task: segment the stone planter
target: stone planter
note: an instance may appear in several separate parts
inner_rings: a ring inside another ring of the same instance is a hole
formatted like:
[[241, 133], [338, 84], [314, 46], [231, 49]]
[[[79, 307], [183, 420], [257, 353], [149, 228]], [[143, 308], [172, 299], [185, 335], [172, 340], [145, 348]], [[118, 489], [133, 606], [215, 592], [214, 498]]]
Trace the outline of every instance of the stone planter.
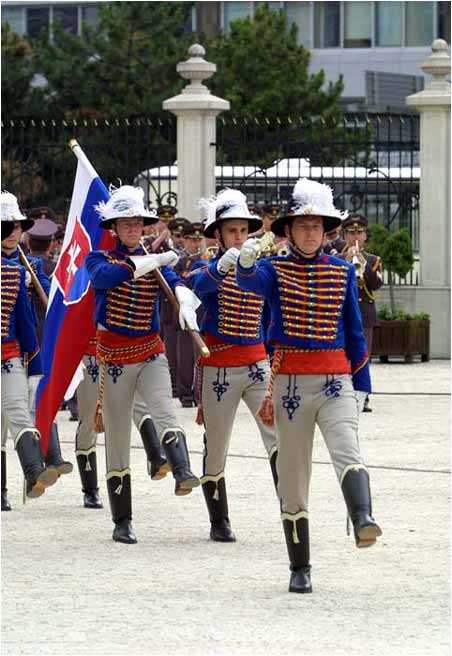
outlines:
[[391, 321], [380, 321], [380, 325], [374, 328], [372, 347], [372, 356], [378, 356], [381, 362], [388, 362], [390, 357], [403, 357], [406, 363], [410, 363], [414, 361], [414, 356], [421, 356], [421, 361], [425, 362], [429, 361], [430, 348], [430, 323], [429, 319], [419, 320], [414, 320]]

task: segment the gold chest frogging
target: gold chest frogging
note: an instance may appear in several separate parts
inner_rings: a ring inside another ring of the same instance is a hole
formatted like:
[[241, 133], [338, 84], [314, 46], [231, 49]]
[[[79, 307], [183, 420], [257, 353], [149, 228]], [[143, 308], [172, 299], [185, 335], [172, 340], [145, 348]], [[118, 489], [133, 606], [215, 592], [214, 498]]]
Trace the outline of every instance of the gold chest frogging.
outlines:
[[[141, 331], [149, 329], [151, 323], [159, 288], [156, 278], [150, 273], [149, 273], [135, 280], [129, 280], [114, 288], [107, 291], [106, 322], [113, 327], [124, 328], [128, 330]], [[114, 259], [109, 258], [110, 262], [114, 263]]]
[[273, 265], [277, 273], [279, 295], [280, 299], [284, 333], [292, 337], [334, 341], [337, 336], [339, 321], [347, 287], [347, 267], [328, 263], [302, 264], [288, 260], [283, 261], [275, 261]]
[[259, 339], [263, 305], [264, 303], [262, 297], [250, 292], [244, 292], [238, 288], [235, 275], [235, 271], [230, 271], [219, 287], [218, 300], [218, 333], [230, 336], [252, 339]]

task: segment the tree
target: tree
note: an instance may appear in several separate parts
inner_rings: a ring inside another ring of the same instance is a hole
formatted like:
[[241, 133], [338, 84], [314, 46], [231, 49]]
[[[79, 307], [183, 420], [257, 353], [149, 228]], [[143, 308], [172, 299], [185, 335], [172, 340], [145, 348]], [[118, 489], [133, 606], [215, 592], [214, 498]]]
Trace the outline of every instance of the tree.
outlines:
[[29, 42], [12, 31], [8, 23], [2, 23], [1, 33], [2, 37], [2, 118], [16, 119], [24, 115], [32, 114], [39, 116], [41, 104], [40, 99], [40, 91], [32, 86], [32, 81], [35, 74], [35, 69], [33, 59], [33, 52]]
[[401, 277], [406, 276], [413, 267], [414, 261], [412, 245], [411, 239], [407, 228], [403, 228], [391, 234], [386, 227], [379, 224], [373, 224], [370, 229], [370, 239], [367, 245], [367, 250], [376, 255], [380, 256], [384, 267], [388, 272], [389, 293], [390, 297], [391, 312], [393, 316], [396, 314], [396, 308], [394, 294], [394, 273]]
[[185, 29], [192, 2], [116, 2], [100, 4], [99, 18], [95, 27], [84, 24], [81, 37], [67, 33], [55, 24], [53, 43], [45, 35], [41, 36], [36, 49], [37, 65], [48, 80], [48, 95], [47, 102], [49, 110], [55, 116], [84, 110], [85, 115], [91, 108], [106, 115], [118, 118], [136, 116], [151, 116], [161, 113], [163, 100], [180, 91], [182, 82], [175, 69], [178, 61], [183, 58], [192, 40], [191, 36]]
[[[341, 123], [343, 115], [338, 102], [343, 89], [342, 77], [337, 82], [325, 84], [324, 70], [313, 74], [309, 74], [310, 53], [298, 40], [296, 24], [288, 25], [285, 11], [275, 11], [265, 6], [257, 9], [252, 17], [236, 20], [231, 23], [229, 32], [212, 39], [208, 44], [208, 58], [217, 64], [217, 73], [208, 81], [212, 92], [228, 99], [231, 103], [231, 113], [242, 127], [241, 131], [231, 124], [229, 132], [229, 143], [223, 144], [223, 148], [229, 148], [231, 158], [239, 148], [244, 163], [248, 160], [266, 167], [279, 157], [305, 157], [310, 159], [312, 164], [332, 164], [347, 153], [348, 133]], [[305, 122], [299, 123], [300, 116]]]

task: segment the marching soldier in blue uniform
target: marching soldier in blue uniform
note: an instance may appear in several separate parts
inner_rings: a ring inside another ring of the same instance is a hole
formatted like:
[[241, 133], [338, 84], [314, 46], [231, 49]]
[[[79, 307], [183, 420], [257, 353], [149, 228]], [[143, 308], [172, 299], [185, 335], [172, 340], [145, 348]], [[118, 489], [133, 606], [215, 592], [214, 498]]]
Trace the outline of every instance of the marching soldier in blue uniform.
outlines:
[[277, 468], [279, 479], [278, 488], [291, 572], [289, 591], [299, 593], [312, 592], [309, 537], [309, 492], [312, 464], [312, 450], [315, 425], [319, 426], [328, 447], [354, 529], [356, 544], [359, 548], [373, 545], [381, 531], [372, 516], [369, 476], [358, 446], [358, 395], [370, 392], [369, 358], [362, 328], [354, 267], [340, 259], [324, 254], [322, 248], [324, 233], [340, 225], [345, 215], [334, 207], [331, 189], [325, 185], [303, 178], [296, 184], [286, 212], [272, 224], [274, 234], [289, 237], [290, 255], [263, 259], [256, 264], [257, 246], [255, 240], [247, 240], [241, 249], [237, 269], [237, 282], [241, 290], [264, 296], [271, 305], [269, 337], [275, 346], [269, 392], [259, 412], [262, 419], [269, 425], [275, 423], [278, 440]]
[[[1, 495], [2, 511], [7, 511], [11, 509], [7, 496], [6, 479], [6, 441], [8, 427], [11, 432], [25, 477], [27, 497], [34, 498], [42, 495], [46, 488], [54, 484], [58, 478], [58, 471], [53, 467], [47, 467], [42, 461], [39, 431], [34, 427], [29, 405], [34, 403], [34, 398], [29, 389], [32, 381], [39, 380], [42, 371], [37, 338], [26, 286], [26, 273], [24, 267], [6, 258], [2, 255], [2, 270], [1, 281], [2, 303], [1, 329], [2, 347], [1, 387], [2, 395], [1, 407], [2, 421], [1, 470], [2, 486]], [[1, 195], [1, 229], [2, 247], [9, 248], [9, 239], [14, 232], [18, 232], [17, 224], [30, 227], [30, 223], [19, 209], [16, 196], [4, 191]], [[26, 364], [26, 372], [22, 359]]]
[[[21, 264], [18, 247], [22, 234], [34, 226], [35, 221], [21, 214], [22, 218], [14, 221], [14, 228], [8, 238], [2, 241], [2, 255], [11, 261]], [[73, 467], [71, 463], [62, 458], [57, 426], [54, 421], [49, 435], [48, 448], [45, 458], [46, 465], [57, 468], [58, 475], [68, 474], [72, 472]], [[32, 255], [26, 255], [27, 260], [38, 281], [41, 285], [46, 296], [49, 297], [50, 287], [50, 281], [43, 268], [43, 263], [40, 257], [36, 257]], [[27, 282], [29, 300], [34, 326], [39, 335], [39, 318], [36, 308], [41, 302], [28, 273]], [[31, 377], [29, 383], [31, 404], [30, 409], [33, 419], [35, 410], [34, 405], [39, 377]]]
[[[342, 227], [345, 238], [345, 246], [340, 257], [349, 262], [354, 262], [358, 285], [358, 297], [367, 349], [370, 357], [372, 352], [373, 329], [378, 323], [375, 301], [376, 299], [375, 293], [383, 285], [381, 258], [364, 250], [364, 245], [367, 239], [366, 231], [368, 224], [367, 217], [357, 213], [352, 213], [343, 223]], [[367, 395], [362, 412], [372, 412], [369, 403], [369, 398]]]
[[175, 264], [178, 256], [173, 252], [145, 255], [140, 243], [144, 226], [156, 222], [157, 216], [144, 208], [142, 189], [125, 185], [113, 191], [110, 199], [96, 207], [104, 229], [113, 229], [117, 237], [116, 249], [90, 253], [86, 259], [87, 270], [95, 292], [95, 321], [97, 325], [97, 359], [101, 362], [99, 401], [105, 427], [107, 471], [107, 485], [114, 526], [113, 539], [118, 542], [135, 543], [136, 537], [131, 524], [132, 512], [130, 461], [130, 439], [133, 401], [137, 391], [144, 400], [153, 417], [162, 446], [176, 482], [175, 495], [186, 495], [200, 483], [191, 471], [185, 433], [178, 424], [173, 407], [168, 365], [159, 331], [159, 288], [157, 280], [151, 273], [158, 267], [179, 301], [181, 325], [197, 330], [195, 309], [200, 302], [168, 265]]
[[[225, 480], [225, 466], [235, 416], [242, 398], [254, 416], [264, 397], [269, 379], [269, 365], [265, 348], [262, 324], [262, 313], [264, 302], [262, 296], [252, 293], [244, 293], [238, 288], [235, 277], [235, 267], [241, 246], [250, 232], [255, 232], [262, 224], [261, 219], [251, 214], [246, 204], [246, 197], [238, 190], [227, 189], [220, 192], [215, 199], [200, 201], [207, 215], [203, 234], [208, 238], [216, 238], [219, 244], [219, 252], [208, 263], [202, 262], [193, 270], [190, 278], [192, 287], [203, 303], [204, 315], [201, 327], [205, 341], [211, 352], [210, 358], [199, 361], [202, 373], [201, 403], [205, 429], [202, 485], [211, 524], [210, 538], [215, 541], [232, 542], [236, 539], [230, 525]], [[275, 476], [276, 441], [274, 430], [265, 426], [260, 419], [256, 421]]]

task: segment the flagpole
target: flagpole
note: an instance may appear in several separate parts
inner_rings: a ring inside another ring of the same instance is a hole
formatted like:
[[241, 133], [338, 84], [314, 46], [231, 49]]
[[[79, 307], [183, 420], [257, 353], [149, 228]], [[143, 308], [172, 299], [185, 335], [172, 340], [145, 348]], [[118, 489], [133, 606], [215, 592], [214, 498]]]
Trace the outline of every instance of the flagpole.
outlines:
[[96, 171], [86, 156], [84, 152], [78, 143], [76, 139], [71, 139], [68, 144], [74, 154], [77, 158], [84, 166], [91, 175], [93, 177], [97, 177], [98, 175]]
[[[89, 171], [93, 176], [97, 176], [97, 173], [78, 143], [76, 139], [71, 139], [68, 144], [74, 154], [77, 158]], [[159, 284], [173, 305], [175, 309], [179, 310], [179, 305], [175, 296], [160, 271], [157, 268], [153, 273]], [[188, 328], [189, 333], [201, 352], [202, 357], [206, 358], [210, 356], [210, 352], [199, 332]], [[144, 247], [143, 242], [141, 242], [142, 246]]]

